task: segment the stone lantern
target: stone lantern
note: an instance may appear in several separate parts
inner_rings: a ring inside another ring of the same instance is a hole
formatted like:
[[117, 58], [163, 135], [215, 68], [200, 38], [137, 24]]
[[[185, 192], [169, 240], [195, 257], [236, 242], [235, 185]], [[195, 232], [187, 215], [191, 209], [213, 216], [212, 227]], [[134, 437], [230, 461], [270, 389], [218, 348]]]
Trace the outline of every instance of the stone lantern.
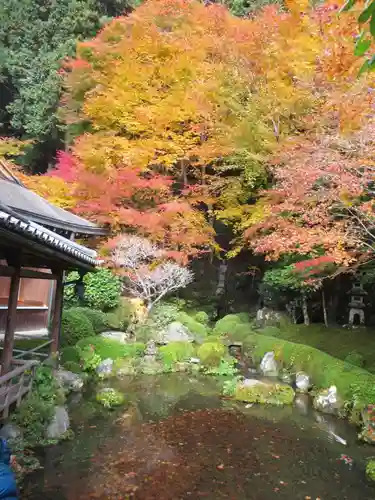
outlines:
[[352, 288], [348, 293], [350, 296], [349, 309], [350, 307], [349, 314], [349, 324], [353, 325], [356, 318], [358, 318], [360, 326], [365, 324], [365, 315], [364, 310], [365, 306], [364, 299], [367, 294], [367, 292], [363, 289], [363, 285], [359, 282], [355, 282], [352, 287]]

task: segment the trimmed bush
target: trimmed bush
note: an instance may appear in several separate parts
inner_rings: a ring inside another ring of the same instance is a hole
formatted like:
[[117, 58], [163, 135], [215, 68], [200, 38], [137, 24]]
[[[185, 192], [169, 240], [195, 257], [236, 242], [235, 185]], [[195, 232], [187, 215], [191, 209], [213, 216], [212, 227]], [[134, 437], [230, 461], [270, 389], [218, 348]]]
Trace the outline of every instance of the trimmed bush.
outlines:
[[171, 366], [173, 363], [186, 361], [194, 355], [194, 348], [191, 343], [185, 342], [171, 342], [166, 345], [159, 348], [159, 353], [162, 360], [165, 365]]
[[203, 339], [207, 336], [209, 332], [209, 328], [198, 321], [184, 312], [180, 312], [177, 317], [176, 320], [184, 325], [191, 333], [199, 338]]
[[[108, 269], [100, 269], [95, 272], [88, 273], [84, 276], [83, 281], [85, 286], [84, 297], [84, 302], [91, 307], [105, 312], [116, 307], [119, 303], [121, 294], [121, 282], [119, 277], [114, 274]], [[75, 296], [75, 289], [74, 284], [70, 286], [66, 286], [64, 290], [64, 297], [65, 303], [71, 306], [78, 305], [78, 297]], [[79, 279], [79, 273], [75, 271], [70, 273], [69, 273], [66, 279], [67, 282], [74, 281]]]
[[124, 404], [126, 400], [124, 395], [118, 391], [112, 388], [107, 388], [99, 391], [96, 396], [96, 400], [106, 408], [111, 409], [117, 406], [120, 406]]
[[250, 403], [255, 403], [277, 405], [281, 405], [292, 404], [294, 400], [295, 394], [291, 386], [275, 384], [270, 385], [264, 384], [257, 384], [250, 386], [246, 386], [241, 383], [239, 383], [235, 389], [234, 398], [239, 401]]
[[198, 311], [194, 316], [195, 321], [204, 325], [208, 325], [209, 323], [209, 318], [208, 314], [204, 311]]
[[108, 313], [106, 320], [108, 325], [110, 329], [122, 331], [126, 331], [128, 327], [131, 323], [133, 319], [134, 313], [132, 304], [127, 300], [121, 297], [120, 303], [115, 309]]
[[215, 366], [219, 366], [223, 357], [224, 357], [226, 353], [226, 349], [224, 345], [218, 342], [208, 342], [201, 345], [198, 350], [197, 355], [201, 361], [203, 365], [211, 367]]
[[86, 338], [79, 341], [77, 346], [82, 350], [89, 346], [93, 346], [97, 355], [99, 355], [102, 360], [109, 358], [115, 360], [120, 358], [139, 357], [143, 355], [145, 348], [145, 344], [139, 343], [132, 343], [126, 344], [110, 339], [95, 336], [93, 337]]
[[374, 482], [375, 480], [375, 459], [370, 459], [367, 464], [366, 469], [366, 475], [369, 480]]
[[83, 339], [94, 335], [93, 327], [91, 322], [86, 315], [82, 312], [81, 308], [72, 308], [64, 311], [63, 310], [61, 324], [62, 346], [74, 346], [78, 342]]
[[64, 365], [64, 369], [73, 373], [80, 374], [82, 374], [82, 369], [79, 363], [72, 361], [67, 361]]
[[213, 331], [213, 335], [217, 336], [218, 335], [224, 336], [231, 341], [239, 341], [243, 342], [248, 335], [252, 333], [252, 326], [249, 320], [248, 315], [242, 313], [238, 314], [230, 314], [217, 321]]
[[79, 364], [80, 362], [80, 350], [75, 346], [70, 346], [62, 349], [60, 357], [60, 361], [62, 365], [66, 366], [67, 363], [71, 362]]
[[93, 327], [94, 332], [98, 334], [108, 330], [108, 320], [106, 314], [99, 310], [89, 308], [85, 307], [77, 307], [73, 309], [80, 311], [90, 320]]

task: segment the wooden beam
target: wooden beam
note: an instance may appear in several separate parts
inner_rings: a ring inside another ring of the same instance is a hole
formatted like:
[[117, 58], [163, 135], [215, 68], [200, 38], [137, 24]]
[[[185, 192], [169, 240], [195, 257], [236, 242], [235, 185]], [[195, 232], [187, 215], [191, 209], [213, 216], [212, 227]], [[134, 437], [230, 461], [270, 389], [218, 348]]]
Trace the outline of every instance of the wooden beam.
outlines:
[[[25, 269], [20, 269], [20, 277], [23, 278], [41, 279], [56, 280], [58, 276], [52, 273], [47, 273], [35, 270]], [[6, 266], [0, 266], [0, 276], [11, 277], [15, 274], [16, 270], [14, 267]]]
[[1, 365], [2, 365], [1, 374], [4, 375], [10, 371], [11, 367], [13, 354], [14, 336], [16, 325], [17, 306], [20, 281], [20, 269], [18, 266], [11, 278], [10, 290], [9, 295], [4, 342]]
[[63, 280], [64, 271], [60, 270], [56, 280], [55, 287], [53, 310], [51, 328], [51, 354], [56, 354], [59, 349], [60, 338], [61, 322], [61, 318], [63, 303], [63, 295], [64, 291]]

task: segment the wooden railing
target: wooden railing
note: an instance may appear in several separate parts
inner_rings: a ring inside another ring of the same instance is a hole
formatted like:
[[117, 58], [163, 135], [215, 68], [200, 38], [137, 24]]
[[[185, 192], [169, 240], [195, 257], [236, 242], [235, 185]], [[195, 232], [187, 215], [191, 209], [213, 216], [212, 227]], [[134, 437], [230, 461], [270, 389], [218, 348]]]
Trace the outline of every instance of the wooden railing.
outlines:
[[26, 361], [17, 359], [12, 359], [12, 369], [7, 374], [0, 376], [0, 419], [8, 418], [10, 406], [15, 403], [18, 408], [22, 400], [31, 390], [36, 368], [39, 364], [39, 362], [35, 360], [30, 360]]

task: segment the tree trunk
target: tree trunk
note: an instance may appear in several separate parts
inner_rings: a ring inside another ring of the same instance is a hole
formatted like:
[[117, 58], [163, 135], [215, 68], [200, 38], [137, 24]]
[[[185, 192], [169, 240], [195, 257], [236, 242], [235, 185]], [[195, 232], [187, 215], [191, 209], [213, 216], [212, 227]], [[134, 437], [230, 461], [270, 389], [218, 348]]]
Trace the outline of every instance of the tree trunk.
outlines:
[[326, 305], [326, 299], [325, 294], [324, 287], [323, 285], [321, 293], [322, 295], [322, 303], [324, 322], [326, 327], [328, 327], [328, 317]]
[[308, 307], [306, 295], [303, 292], [302, 297], [302, 309], [304, 321], [305, 326], [310, 324], [310, 320], [308, 312]]

